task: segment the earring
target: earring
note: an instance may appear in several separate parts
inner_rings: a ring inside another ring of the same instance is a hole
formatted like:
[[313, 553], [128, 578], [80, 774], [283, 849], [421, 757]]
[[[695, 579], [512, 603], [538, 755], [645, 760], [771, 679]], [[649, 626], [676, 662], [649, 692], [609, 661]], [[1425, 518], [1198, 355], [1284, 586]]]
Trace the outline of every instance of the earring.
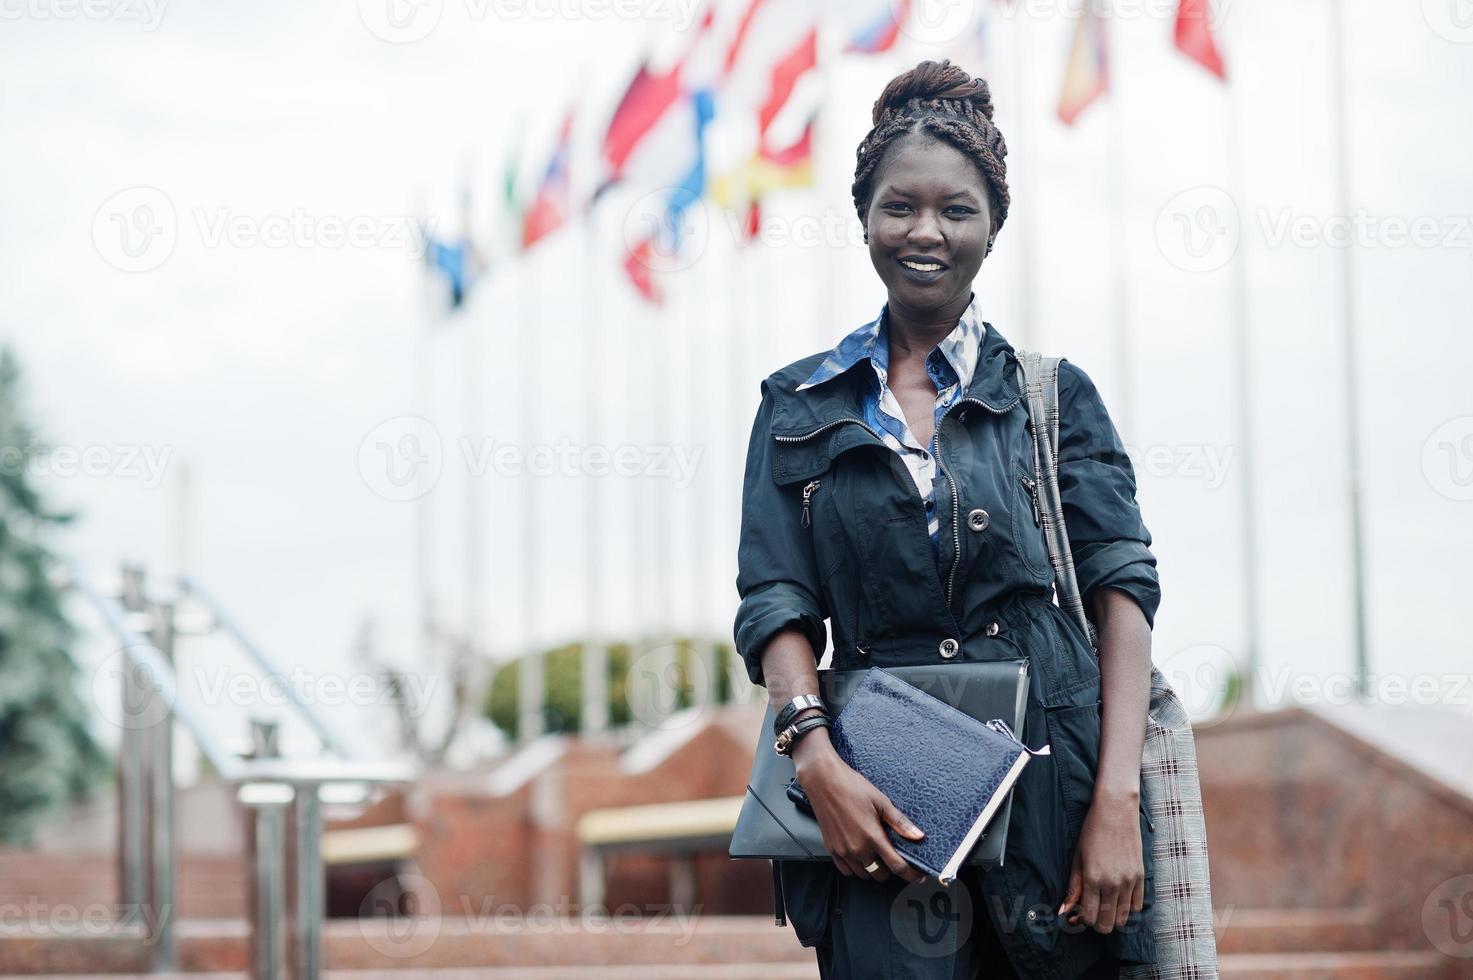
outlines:
[[990, 254], [993, 249], [995, 238], [989, 238], [987, 242], [987, 248], [985, 254]]
[[868, 244], [869, 240], [867, 229], [863, 233], [863, 239], [864, 243]]

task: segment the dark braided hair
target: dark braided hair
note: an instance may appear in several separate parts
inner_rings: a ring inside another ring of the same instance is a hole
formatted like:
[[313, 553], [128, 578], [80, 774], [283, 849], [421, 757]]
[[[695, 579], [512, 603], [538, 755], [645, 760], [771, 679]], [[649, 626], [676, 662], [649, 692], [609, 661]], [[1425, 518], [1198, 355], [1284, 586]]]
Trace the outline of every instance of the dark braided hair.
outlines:
[[873, 190], [874, 177], [887, 149], [907, 133], [923, 133], [944, 140], [969, 157], [983, 174], [988, 186], [992, 224], [988, 252], [1007, 215], [1010, 198], [1006, 180], [1006, 142], [992, 120], [994, 110], [988, 83], [947, 60], [939, 62], [927, 60], [890, 80], [872, 108], [872, 128], [857, 148], [857, 166], [851, 193], [862, 224], [866, 220]]

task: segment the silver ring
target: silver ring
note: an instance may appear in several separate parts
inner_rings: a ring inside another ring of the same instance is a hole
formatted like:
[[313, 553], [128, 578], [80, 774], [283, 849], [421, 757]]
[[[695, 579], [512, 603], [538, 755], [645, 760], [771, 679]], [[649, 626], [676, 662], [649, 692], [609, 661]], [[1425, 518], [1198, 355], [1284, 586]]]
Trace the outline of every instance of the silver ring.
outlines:
[[875, 861], [865, 866], [864, 870], [870, 873], [875, 873], [880, 867], [879, 861]]

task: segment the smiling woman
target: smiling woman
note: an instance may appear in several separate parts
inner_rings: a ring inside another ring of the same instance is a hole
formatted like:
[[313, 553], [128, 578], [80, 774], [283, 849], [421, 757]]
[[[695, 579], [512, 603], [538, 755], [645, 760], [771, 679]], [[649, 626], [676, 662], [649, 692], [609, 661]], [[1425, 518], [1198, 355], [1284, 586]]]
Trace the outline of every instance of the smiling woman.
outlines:
[[[1138, 510], [1131, 462], [1089, 376], [1069, 361], [1060, 361], [1058, 485], [1083, 592], [1102, 635], [1098, 660], [1084, 631], [1056, 605], [1035, 480], [1030, 411], [1015, 381], [1019, 355], [982, 313], [973, 285], [1007, 216], [1006, 145], [995, 124], [988, 83], [947, 62], [925, 62], [890, 81], [872, 109], [873, 127], [858, 148], [853, 197], [873, 265], [888, 294], [880, 315], [836, 344], [768, 375], [749, 446], [743, 496], [735, 638], [752, 680], [766, 686], [775, 711], [819, 689], [816, 668], [831, 620], [835, 669], [1028, 657], [1031, 667], [1025, 731], [1052, 742], [1054, 753], [1027, 767], [1014, 790], [1005, 865], [985, 872], [971, 866], [948, 888], [924, 878], [893, 848], [893, 834], [915, 837], [931, 815], [904, 812], [840, 759], [820, 722], [796, 730], [790, 753], [833, 861], [775, 863], [778, 893], [800, 941], [815, 948], [822, 977], [956, 980], [975, 977], [1105, 978], [1155, 963], [1152, 831], [1139, 786], [1149, 689], [1151, 627], [1160, 597], [1150, 539]], [[826, 710], [799, 700], [789, 725]]]

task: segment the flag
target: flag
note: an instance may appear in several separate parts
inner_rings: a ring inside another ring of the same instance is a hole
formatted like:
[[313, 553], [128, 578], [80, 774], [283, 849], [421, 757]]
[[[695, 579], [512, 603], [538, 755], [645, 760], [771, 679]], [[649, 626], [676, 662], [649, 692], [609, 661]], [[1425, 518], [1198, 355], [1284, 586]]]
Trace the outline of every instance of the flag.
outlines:
[[811, 114], [800, 137], [791, 145], [776, 149], [764, 144], [743, 166], [713, 182], [712, 197], [720, 207], [734, 209], [745, 209], [744, 229], [744, 243], [750, 243], [759, 234], [761, 223], [761, 199], [775, 189], [813, 186], [813, 141], [816, 116]]
[[715, 112], [714, 94], [710, 88], [698, 88], [686, 92], [640, 151], [647, 164], [635, 170], [647, 185], [666, 192], [654, 216], [657, 226], [627, 249], [624, 266], [636, 288], [649, 299], [661, 303], [662, 296], [653, 280], [653, 273], [660, 260], [677, 257], [685, 245], [687, 215], [705, 194], [707, 187], [707, 165], [705, 131]]
[[524, 217], [521, 246], [526, 249], [562, 226], [567, 221], [570, 205], [570, 187], [569, 166], [571, 135], [574, 111], [570, 108], [565, 115], [559, 131], [556, 145], [536, 194]]
[[875, 54], [890, 50], [899, 36], [902, 25], [910, 11], [910, 0], [884, 0], [880, 3], [868, 5], [881, 7], [879, 11], [866, 11], [866, 21], [849, 37], [844, 49], [846, 53]]
[[1097, 0], [1085, 4], [1077, 20], [1069, 53], [1058, 106], [1058, 116], [1067, 125], [1072, 125], [1079, 115], [1097, 98], [1106, 92], [1108, 87], [1108, 69], [1104, 19], [1096, 5]]
[[1210, 0], [1179, 0], [1175, 29], [1175, 44], [1178, 49], [1221, 79], [1225, 80], [1225, 67], [1214, 40], [1210, 20], [1212, 11]]
[[688, 72], [688, 64], [700, 46], [710, 37], [714, 20], [714, 7], [708, 6], [696, 29], [696, 34], [680, 58], [666, 70], [653, 71], [647, 61], [639, 67], [612, 115], [604, 138], [602, 150], [606, 171], [603, 179], [593, 195], [594, 201], [614, 183], [624, 178], [632, 155], [679, 102], [686, 87], [682, 79]]

